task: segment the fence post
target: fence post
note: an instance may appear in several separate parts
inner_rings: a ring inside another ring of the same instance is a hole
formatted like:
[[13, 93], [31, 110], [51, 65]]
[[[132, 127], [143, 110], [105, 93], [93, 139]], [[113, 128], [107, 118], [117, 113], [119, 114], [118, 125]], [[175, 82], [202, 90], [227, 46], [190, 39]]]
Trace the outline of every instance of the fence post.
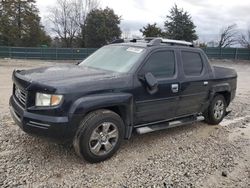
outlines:
[[237, 60], [238, 58], [238, 48], [235, 48], [235, 52], [234, 59]]
[[28, 56], [27, 58], [28, 54], [28, 48], [25, 48], [25, 59], [28, 59]]
[[220, 59], [222, 59], [222, 48], [220, 46], [220, 52], [219, 50], [220, 54]]
[[248, 56], [249, 61], [250, 59], [250, 48], [247, 49], [249, 50], [248, 53], [249, 51]]
[[9, 54], [9, 58], [11, 58], [11, 47], [8, 48]]
[[40, 59], [44, 59], [42, 57], [42, 48], [40, 46]]

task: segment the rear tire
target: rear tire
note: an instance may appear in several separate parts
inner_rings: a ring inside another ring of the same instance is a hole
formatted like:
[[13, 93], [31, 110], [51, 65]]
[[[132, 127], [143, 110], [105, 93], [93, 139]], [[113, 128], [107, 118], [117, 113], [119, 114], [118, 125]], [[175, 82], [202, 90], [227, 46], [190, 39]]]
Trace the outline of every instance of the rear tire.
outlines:
[[119, 148], [124, 135], [124, 124], [122, 120], [119, 115], [112, 111], [108, 110], [96, 110], [98, 111], [91, 112], [82, 120], [73, 141], [73, 145], [75, 150], [78, 155], [86, 160], [91, 163], [95, 163], [103, 161], [113, 156]]
[[203, 113], [203, 114], [205, 117], [205, 122], [209, 123], [207, 124], [215, 125], [219, 124], [223, 119], [226, 113], [226, 107], [227, 105], [224, 97], [222, 96], [224, 95], [215, 95], [215, 96], [209, 106], [206, 112]]

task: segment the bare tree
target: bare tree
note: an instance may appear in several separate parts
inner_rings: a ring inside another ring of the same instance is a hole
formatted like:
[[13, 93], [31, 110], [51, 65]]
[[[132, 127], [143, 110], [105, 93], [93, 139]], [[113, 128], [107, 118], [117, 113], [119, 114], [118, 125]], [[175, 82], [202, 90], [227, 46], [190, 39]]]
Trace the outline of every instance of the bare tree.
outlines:
[[80, 20], [81, 25], [83, 25], [86, 19], [87, 15], [91, 10], [96, 9], [97, 9], [100, 3], [99, 0], [78, 0], [78, 1], [80, 5], [80, 7], [82, 7], [81, 11], [82, 15], [81, 16], [82, 20]]
[[250, 29], [248, 30], [246, 36], [245, 34], [241, 34], [241, 36], [239, 38], [239, 43], [240, 43], [242, 47], [249, 48], [250, 48]]
[[221, 30], [219, 37], [218, 47], [221, 48], [229, 47], [230, 46], [236, 44], [238, 42], [237, 37], [237, 29], [236, 31], [237, 25], [235, 24], [231, 24], [233, 25], [230, 25], [222, 29]]
[[57, 0], [57, 5], [49, 9], [49, 14], [48, 19], [52, 26], [51, 30], [58, 36], [63, 43], [63, 46], [68, 47], [72, 47], [74, 39], [81, 33], [81, 29], [86, 19], [87, 14], [93, 9], [97, 8], [99, 4], [99, 0]]

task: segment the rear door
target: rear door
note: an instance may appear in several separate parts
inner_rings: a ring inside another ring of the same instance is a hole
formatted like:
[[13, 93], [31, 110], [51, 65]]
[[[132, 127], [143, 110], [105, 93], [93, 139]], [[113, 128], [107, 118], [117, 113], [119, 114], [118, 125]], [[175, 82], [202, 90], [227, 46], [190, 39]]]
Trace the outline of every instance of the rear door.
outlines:
[[209, 78], [208, 69], [205, 63], [205, 61], [199, 51], [195, 51], [186, 49], [188, 50], [180, 50], [178, 54], [180, 58], [182, 66], [180, 71], [183, 73], [181, 73], [180, 94], [180, 98], [178, 106], [176, 113], [176, 116], [183, 116], [188, 115], [195, 114], [201, 111], [203, 105], [208, 99], [209, 84], [208, 80]]
[[[136, 113], [135, 117], [136, 125], [141, 124], [163, 120], [175, 117], [176, 106], [178, 99], [178, 90], [179, 86], [178, 79], [178, 71], [176, 58], [174, 50], [161, 49], [152, 52], [148, 57], [136, 76], [134, 81], [135, 85], [134, 93]], [[151, 72], [158, 81], [158, 91], [152, 95], [148, 90], [144, 82], [139, 79], [139, 77], [146, 74], [147, 72]]]

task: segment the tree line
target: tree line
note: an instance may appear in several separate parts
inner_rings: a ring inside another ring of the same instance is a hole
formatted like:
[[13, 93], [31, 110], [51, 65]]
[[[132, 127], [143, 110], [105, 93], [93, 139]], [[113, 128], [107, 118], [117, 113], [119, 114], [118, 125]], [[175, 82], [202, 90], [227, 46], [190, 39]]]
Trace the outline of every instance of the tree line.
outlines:
[[51, 38], [46, 33], [43, 26], [41, 24], [41, 19], [38, 14], [39, 12], [35, 4], [35, 0], [29, 0], [25, 1], [21, 0], [0, 0], [0, 45], [15, 46], [35, 46], [38, 44], [48, 44], [51, 42]]
[[36, 0], [0, 0], [0, 46], [21, 46], [26, 47], [45, 46], [68, 47], [100, 47], [120, 37], [121, 33], [120, 25], [121, 17], [115, 14], [113, 10], [108, 7], [104, 9], [99, 8], [99, 0], [57, 0], [56, 5], [48, 10], [49, 14], [46, 18], [48, 25], [46, 28], [50, 31], [46, 33], [44, 26], [42, 26], [38, 10], [36, 6]]
[[191, 42], [196, 40], [199, 38], [198, 37], [195, 30], [196, 27], [193, 22], [189, 13], [183, 10], [178, 8], [177, 5], [173, 5], [175, 6], [171, 8], [170, 13], [170, 14], [166, 16], [166, 19], [164, 23], [164, 30], [163, 30], [159, 27], [158, 27], [156, 23], [152, 24], [148, 24], [139, 31], [146, 37], [165, 37], [171, 39], [179, 40], [183, 40]]
[[[170, 13], [167, 17], [166, 21], [164, 23], [164, 29], [161, 29], [156, 23], [148, 24], [139, 31], [146, 37], [165, 37], [171, 39], [179, 40], [183, 40], [192, 42], [198, 39], [195, 29], [196, 27], [193, 22], [189, 13], [180, 8], [178, 8], [176, 4], [171, 8]], [[216, 41], [214, 47], [223, 48], [229, 47], [233, 45], [237, 45], [238, 44], [245, 48], [250, 48], [250, 29], [245, 33], [240, 33], [237, 29], [237, 24], [232, 24], [221, 28]], [[205, 43], [197, 44], [201, 47], [206, 47]]]
[[[48, 8], [48, 15], [46, 18], [48, 25], [46, 24], [47, 33], [44, 27], [41, 23], [41, 19], [39, 15], [39, 11], [36, 5], [36, 0], [0, 0], [0, 46], [22, 46], [26, 47], [45, 46], [68, 47], [92, 47], [97, 48], [109, 43], [112, 41], [121, 37], [122, 32], [119, 26], [122, 18], [115, 13], [113, 9], [107, 7], [103, 9], [99, 6], [99, 0], [57, 0], [56, 6]], [[196, 27], [192, 20], [191, 15], [186, 11], [174, 5], [169, 12], [164, 22], [164, 29], [160, 28], [157, 23], [149, 24], [140, 29], [140, 31], [144, 37], [161, 37], [178, 40], [194, 41], [198, 39], [198, 36], [195, 29]], [[222, 28], [218, 36], [217, 46], [222, 48], [231, 46], [236, 44], [240, 44], [244, 47], [250, 48], [250, 30], [245, 34], [239, 34], [236, 24], [232, 24], [225, 28]], [[207, 44], [200, 44], [204, 46]]]

